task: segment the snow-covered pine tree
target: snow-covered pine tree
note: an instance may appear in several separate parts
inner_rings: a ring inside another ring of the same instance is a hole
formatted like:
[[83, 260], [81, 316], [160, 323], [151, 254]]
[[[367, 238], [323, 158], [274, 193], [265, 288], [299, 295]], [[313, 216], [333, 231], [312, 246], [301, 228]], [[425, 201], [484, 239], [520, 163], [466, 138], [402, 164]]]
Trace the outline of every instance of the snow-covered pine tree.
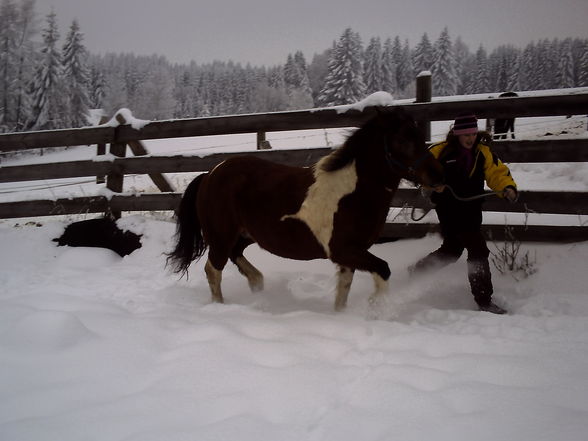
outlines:
[[263, 78], [258, 77], [251, 93], [250, 111], [255, 112], [273, 112], [288, 109], [290, 98], [287, 93], [284, 78], [284, 70], [283, 66], [274, 66], [267, 71]]
[[23, 130], [31, 108], [31, 101], [27, 90], [29, 85], [32, 81], [32, 76], [35, 54], [35, 44], [32, 39], [36, 32], [35, 21], [35, 12], [34, 10], [35, 0], [21, 0], [19, 7], [17, 28], [18, 30], [18, 41], [16, 67], [16, 77], [11, 86], [15, 97], [14, 106], [14, 120], [12, 123], [13, 128], [18, 131]]
[[487, 55], [486, 51], [481, 44], [476, 53], [475, 58], [475, 62], [472, 86], [468, 93], [485, 93], [490, 92], [489, 80], [488, 63]]
[[350, 28], [347, 28], [343, 33], [332, 53], [329, 63], [329, 72], [326, 79], [325, 84], [319, 96], [319, 102], [325, 106], [331, 106], [349, 104], [356, 102], [364, 98], [365, 94], [365, 85], [363, 81], [362, 50], [361, 37]]
[[534, 43], [529, 43], [523, 51], [521, 61], [519, 65], [519, 82], [521, 90], [535, 90], [539, 81], [537, 68], [538, 64], [536, 47]]
[[506, 59], [504, 56], [500, 56], [499, 61], [497, 75], [496, 89], [499, 91], [508, 91], [508, 87], [507, 64]]
[[135, 98], [135, 103], [132, 109], [131, 109], [136, 116], [143, 119], [156, 120], [169, 119], [173, 113], [175, 102], [173, 95], [173, 80], [165, 58], [153, 55], [150, 59], [150, 63], [145, 66], [145, 80], [139, 84]]
[[267, 74], [267, 84], [271, 87], [278, 89], [285, 89], [284, 68], [281, 66], [275, 66], [268, 69]]
[[103, 107], [103, 102], [106, 92], [106, 82], [104, 74], [97, 66], [93, 65], [90, 67], [89, 86], [89, 105], [91, 109], [98, 109]]
[[90, 77], [87, 65], [87, 52], [83, 42], [83, 35], [80, 30], [77, 20], [74, 20], [71, 25], [62, 50], [63, 58], [64, 86], [66, 91], [67, 103], [66, 125], [69, 127], [81, 127], [87, 125], [88, 121], [88, 113], [90, 104], [89, 93]]
[[464, 94], [464, 82], [468, 83], [467, 82], [467, 77], [469, 73], [466, 71], [466, 67], [470, 53], [468, 46], [467, 46], [459, 36], [454, 43], [454, 54], [456, 62], [456, 69], [455, 67], [456, 75], [458, 80], [457, 84], [456, 93], [460, 94]]
[[432, 75], [432, 82], [433, 94], [437, 96], [442, 96], [455, 95], [458, 81], [455, 70], [455, 57], [453, 51], [453, 47], [447, 26], [442, 32], [439, 38], [434, 45], [434, 62], [431, 69]]
[[520, 90], [520, 80], [519, 76], [520, 72], [520, 63], [522, 59], [522, 53], [518, 50], [515, 49], [515, 52], [513, 52], [512, 57], [509, 61], [509, 73], [508, 78], [507, 91], [513, 91]]
[[102, 107], [107, 115], [111, 116], [121, 108], [130, 108], [126, 90], [126, 86], [122, 72], [115, 72], [117, 71], [109, 73]]
[[179, 73], [179, 77], [175, 78], [174, 94], [175, 102], [175, 106], [173, 114], [174, 118], [188, 118], [192, 116], [192, 111], [194, 107], [194, 95], [195, 87], [189, 70], [185, 70]]
[[586, 41], [578, 38], [574, 38], [572, 42], [572, 55], [574, 70], [574, 84], [579, 87], [579, 82], [581, 66], [581, 61], [583, 54]]
[[414, 75], [418, 75], [421, 71], [430, 71], [433, 63], [433, 47], [431, 44], [427, 33], [424, 33], [420, 41], [415, 48], [413, 53], [413, 57]]
[[291, 54], [289, 54], [286, 62], [283, 68], [283, 78], [287, 89], [289, 90], [292, 88], [296, 87], [297, 82], [298, 78], [297, 67], [294, 61], [294, 56]]
[[399, 88], [403, 93], [403, 97], [414, 96], [414, 90], [410, 87], [415, 85], [414, 66], [412, 60], [412, 56], [408, 40], [405, 40], [401, 53], [400, 63], [397, 70], [399, 81]]
[[382, 90], [387, 92], [393, 95], [393, 96], [397, 96], [396, 68], [393, 53], [393, 45], [392, 41], [389, 37], [385, 42], [383, 47], [382, 60]]
[[329, 48], [320, 53], [315, 53], [308, 67], [308, 71], [309, 83], [314, 101], [316, 104], [318, 101], [318, 96], [323, 87], [328, 71], [328, 64], [331, 52], [332, 49]]
[[539, 42], [537, 46], [538, 52], [538, 61], [539, 59], [538, 67], [540, 82], [537, 89], [551, 89], [556, 87], [557, 81], [557, 77], [556, 79], [559, 56], [558, 50], [559, 42], [557, 39], [550, 42], [547, 38]]
[[372, 37], [365, 51], [364, 64], [364, 80], [366, 87], [366, 93], [371, 94], [378, 91], [383, 90], [382, 67], [382, 50], [380, 38], [376, 37]]
[[61, 54], [57, 47], [59, 36], [55, 12], [51, 12], [46, 18], [46, 27], [42, 32], [43, 41], [40, 60], [35, 71], [32, 88], [32, 115], [27, 124], [27, 129], [49, 129], [62, 128], [66, 126], [64, 98], [66, 94], [63, 85], [62, 60]]
[[585, 40], [583, 44], [583, 50], [579, 59], [578, 86], [583, 87], [588, 87], [588, 40]]
[[305, 58], [301, 51], [297, 51], [294, 55], [290, 54], [284, 67], [284, 79], [289, 98], [289, 109], [293, 109], [310, 108], [314, 106], [314, 101], [312, 96], [312, 92], [308, 75], [308, 70]]
[[412, 83], [414, 78], [411, 55], [407, 39], [404, 45], [402, 43], [399, 36], [396, 36], [393, 41], [392, 46], [392, 55], [396, 69], [396, 73], [397, 95], [402, 95], [408, 85]]
[[476, 93], [475, 89], [477, 85], [476, 78], [477, 69], [476, 68], [476, 55], [469, 53], [468, 54], [464, 61], [463, 61], [461, 78], [460, 79], [460, 85], [458, 89], [458, 94], [471, 94]]
[[303, 89], [304, 93], [311, 93], [309, 80], [308, 75], [308, 68], [306, 60], [303, 53], [301, 51], [297, 51], [294, 55], [294, 59], [295, 63], [298, 68], [299, 84], [299, 88]]
[[557, 74], [557, 88], [570, 88], [575, 86], [574, 81], [574, 62], [572, 52], [572, 39], [568, 38], [561, 43]]
[[18, 11], [16, 6], [12, 0], [3, 0], [0, 4], [0, 132], [8, 131], [15, 116], [11, 114], [14, 110], [14, 91], [12, 87], [14, 81], [16, 77], [18, 37], [17, 23], [18, 19]]

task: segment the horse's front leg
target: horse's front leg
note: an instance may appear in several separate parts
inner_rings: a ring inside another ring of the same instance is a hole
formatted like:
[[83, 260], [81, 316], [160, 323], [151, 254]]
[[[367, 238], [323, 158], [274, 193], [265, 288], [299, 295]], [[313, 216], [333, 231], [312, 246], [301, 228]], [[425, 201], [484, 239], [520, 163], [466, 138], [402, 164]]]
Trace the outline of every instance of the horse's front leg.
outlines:
[[339, 266], [337, 274], [337, 289], [334, 307], [336, 311], [341, 311], [346, 307], [347, 303], [348, 296], [352, 282], [355, 270], [351, 268], [343, 266]]
[[[355, 251], [349, 250], [343, 250], [331, 253], [331, 259], [341, 267], [345, 267], [354, 270], [358, 270], [370, 272], [374, 278], [375, 290], [370, 297], [370, 302], [374, 302], [381, 295], [387, 292], [388, 288], [388, 282], [391, 272], [388, 265], [384, 260], [377, 257], [366, 250]], [[346, 302], [348, 291], [344, 296]], [[336, 301], [336, 310], [338, 304]], [[350, 276], [353, 277], [353, 272]]]

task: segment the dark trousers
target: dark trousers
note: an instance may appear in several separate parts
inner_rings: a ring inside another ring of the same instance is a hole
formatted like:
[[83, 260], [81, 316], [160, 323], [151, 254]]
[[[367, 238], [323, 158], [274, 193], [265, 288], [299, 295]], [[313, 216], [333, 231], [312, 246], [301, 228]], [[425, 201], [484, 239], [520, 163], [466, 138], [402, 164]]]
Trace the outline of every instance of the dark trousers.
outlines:
[[481, 306], [488, 305], [491, 301], [493, 290], [490, 268], [488, 262], [489, 250], [486, 244], [486, 241], [480, 230], [458, 232], [452, 231], [448, 231], [444, 229], [443, 234], [444, 239], [441, 247], [417, 262], [413, 268], [414, 272], [424, 271], [441, 268], [458, 260], [461, 256], [464, 250], [467, 249], [468, 278], [473, 296], [477, 304]]

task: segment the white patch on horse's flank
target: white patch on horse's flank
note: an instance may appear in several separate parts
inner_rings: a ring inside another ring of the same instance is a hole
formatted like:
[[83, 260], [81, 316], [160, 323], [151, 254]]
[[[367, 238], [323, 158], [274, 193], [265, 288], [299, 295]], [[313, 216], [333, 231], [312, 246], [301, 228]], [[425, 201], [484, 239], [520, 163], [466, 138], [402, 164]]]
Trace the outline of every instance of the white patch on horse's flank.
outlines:
[[326, 252], [327, 256], [330, 256], [329, 244], [333, 230], [334, 216], [338, 209], [339, 202], [342, 198], [355, 190], [357, 182], [357, 175], [355, 161], [338, 170], [330, 172], [322, 170], [322, 162], [328, 158], [323, 158], [317, 164], [314, 172], [315, 182], [309, 187], [306, 197], [299, 210], [296, 214], [283, 216], [282, 220], [289, 218], [298, 219], [306, 223]]

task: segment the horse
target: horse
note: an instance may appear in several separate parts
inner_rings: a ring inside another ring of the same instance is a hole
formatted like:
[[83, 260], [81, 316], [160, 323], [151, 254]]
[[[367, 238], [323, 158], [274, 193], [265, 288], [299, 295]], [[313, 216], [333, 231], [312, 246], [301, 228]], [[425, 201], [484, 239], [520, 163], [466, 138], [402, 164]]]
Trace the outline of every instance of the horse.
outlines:
[[[507, 139], [508, 132], [511, 131], [511, 138], [515, 140], [515, 135], [514, 133], [515, 129], [514, 125], [515, 121], [515, 118], [497, 118], [494, 123], [494, 139]], [[504, 92], [499, 95], [500, 98], [509, 97], [518, 97], [518, 93], [510, 91], [508, 92]]]
[[337, 266], [337, 287], [334, 308], [338, 311], [345, 308], [355, 270], [371, 272], [375, 283], [375, 291], [369, 299], [374, 299], [386, 290], [391, 272], [387, 263], [368, 251], [378, 238], [386, 220], [392, 198], [402, 178], [430, 187], [441, 185], [443, 181], [442, 167], [427, 149], [424, 138], [413, 119], [402, 109], [383, 109], [347, 138], [343, 145], [318, 161], [313, 167], [297, 167], [275, 163], [249, 155], [233, 157], [220, 163], [209, 172], [197, 176], [187, 187], [177, 209], [176, 244], [174, 250], [167, 254], [167, 264], [173, 266], [175, 273], [186, 274], [191, 263], [208, 252], [205, 270], [213, 301], [223, 303], [224, 299], [221, 289], [222, 270], [230, 259], [247, 279], [251, 291], [263, 290], [263, 274], [243, 256], [244, 249], [253, 243], [275, 255], [297, 260], [329, 259]]

